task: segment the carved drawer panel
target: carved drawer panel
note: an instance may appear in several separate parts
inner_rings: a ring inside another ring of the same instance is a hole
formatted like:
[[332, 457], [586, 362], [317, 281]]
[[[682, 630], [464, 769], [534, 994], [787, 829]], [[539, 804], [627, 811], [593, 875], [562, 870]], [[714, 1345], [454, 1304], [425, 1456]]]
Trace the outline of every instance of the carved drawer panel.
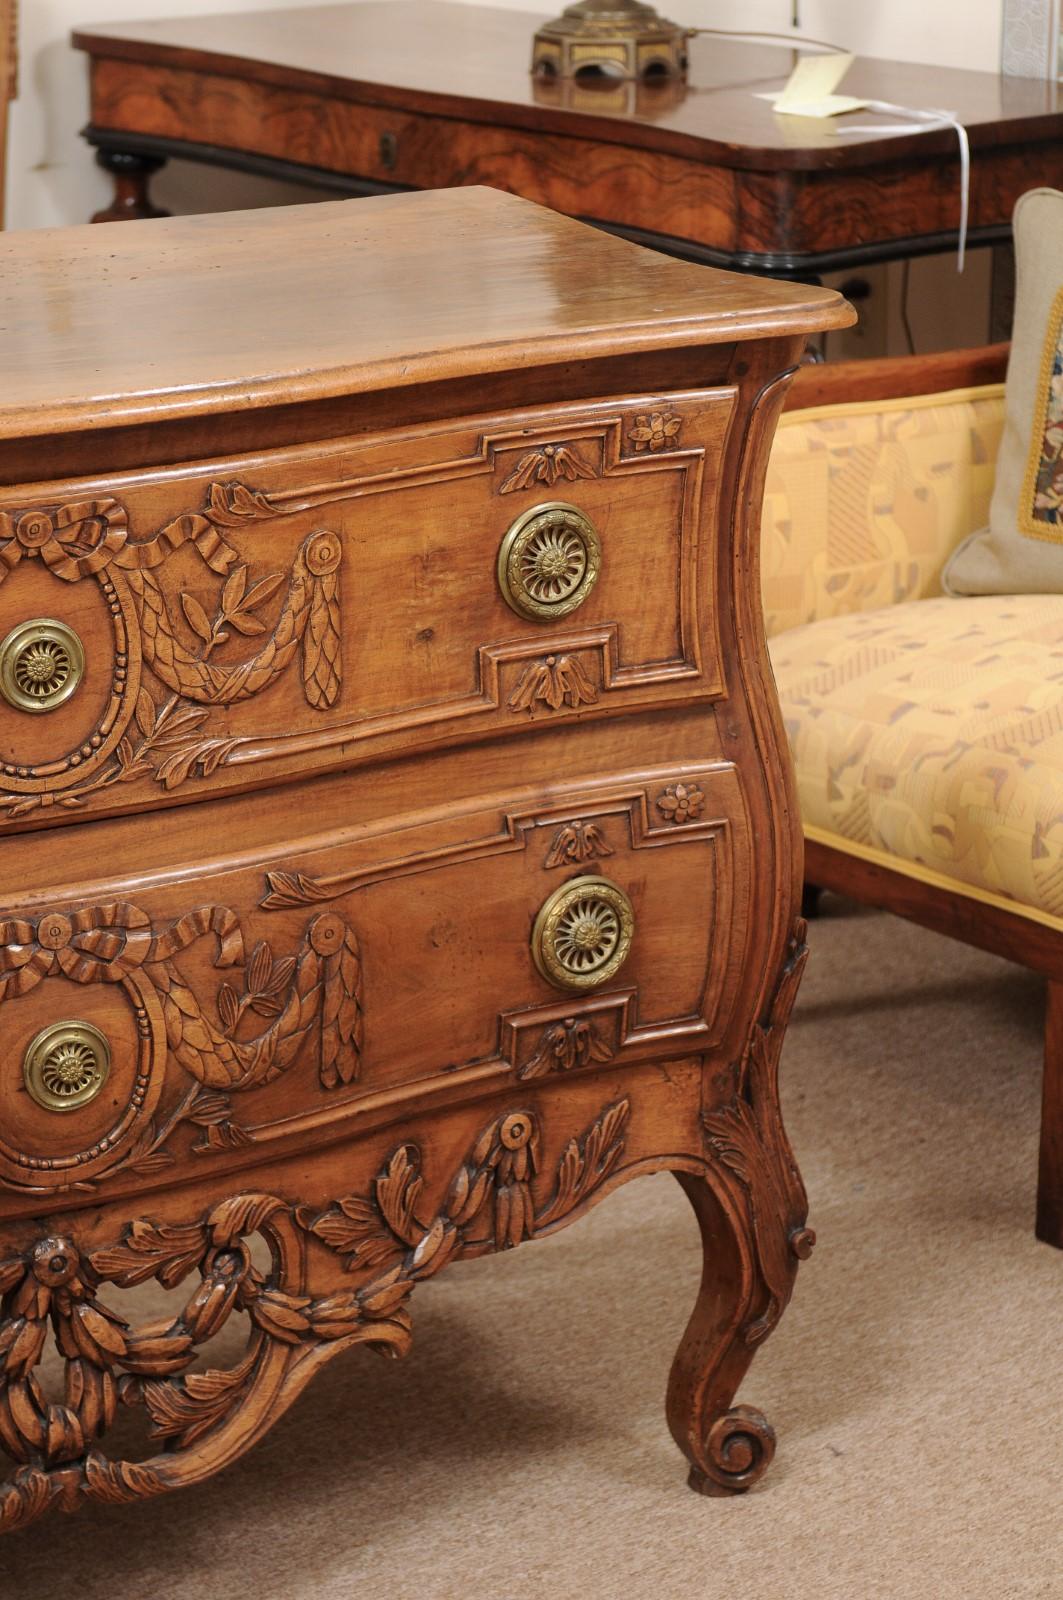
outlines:
[[0, 505], [0, 826], [24, 827], [263, 784], [404, 750], [719, 695], [725, 687], [715, 624], [717, 473], [733, 410], [732, 390], [501, 415], [422, 430], [90, 482], [27, 486]]
[[712, 1048], [726, 1026], [741, 959], [750, 840], [741, 783], [733, 766], [717, 764], [636, 774], [553, 790], [548, 801], [524, 791], [488, 807], [439, 811], [304, 841], [297, 853], [257, 860], [253, 850], [205, 875], [139, 872], [135, 889], [51, 896], [46, 910], [11, 911], [0, 929], [0, 1200], [77, 1185], [167, 1179], [180, 1166], [260, 1160], [280, 1142], [328, 1140], [351, 1128], [393, 1121], [413, 1096], [421, 1107], [483, 1094], [487, 1088]]

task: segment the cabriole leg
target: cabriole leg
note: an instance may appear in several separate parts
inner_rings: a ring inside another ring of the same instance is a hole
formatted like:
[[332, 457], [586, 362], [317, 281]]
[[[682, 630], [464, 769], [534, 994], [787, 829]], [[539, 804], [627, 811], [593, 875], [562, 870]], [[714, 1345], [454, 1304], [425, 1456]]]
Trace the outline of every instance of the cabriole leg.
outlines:
[[687, 1172], [676, 1174], [697, 1216], [703, 1244], [703, 1274], [698, 1298], [674, 1362], [669, 1382], [667, 1414], [673, 1436], [691, 1463], [690, 1486], [702, 1493], [718, 1495], [746, 1491], [764, 1474], [774, 1455], [775, 1435], [765, 1418], [753, 1408], [731, 1403], [758, 1347], [775, 1327], [790, 1298], [798, 1263], [810, 1255], [816, 1237], [806, 1224], [807, 1198], [782, 1122], [778, 1093], [778, 1066], [783, 1039], [807, 954], [804, 920], [797, 921], [768, 1019], [755, 1025], [738, 1071], [733, 1099], [703, 1113], [707, 1162], [705, 1175]]

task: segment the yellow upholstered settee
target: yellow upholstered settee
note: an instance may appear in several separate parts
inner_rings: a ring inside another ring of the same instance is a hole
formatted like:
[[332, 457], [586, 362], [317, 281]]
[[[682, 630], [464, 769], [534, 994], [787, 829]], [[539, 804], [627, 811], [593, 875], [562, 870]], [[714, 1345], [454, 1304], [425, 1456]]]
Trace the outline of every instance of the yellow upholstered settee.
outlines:
[[941, 567], [960, 540], [986, 524], [1003, 414], [1004, 346], [977, 351], [805, 369], [795, 380], [768, 468], [762, 547], [762, 590], [772, 658], [795, 769], [806, 840], [806, 880], [812, 886], [834, 889], [1022, 962], [1049, 978], [1037, 1225], [1039, 1237], [1063, 1247], [1063, 594], [949, 598], [941, 594]]

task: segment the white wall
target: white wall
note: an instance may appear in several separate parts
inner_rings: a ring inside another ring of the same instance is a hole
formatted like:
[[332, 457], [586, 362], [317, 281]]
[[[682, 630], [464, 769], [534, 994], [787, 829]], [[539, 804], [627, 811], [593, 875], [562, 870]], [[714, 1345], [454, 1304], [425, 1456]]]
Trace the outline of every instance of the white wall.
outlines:
[[[78, 134], [88, 119], [88, 61], [83, 52], [72, 50], [68, 37], [75, 28], [105, 21], [124, 21], [153, 15], [183, 15], [275, 9], [292, 4], [294, 0], [19, 0], [20, 50], [20, 94], [11, 109], [9, 145], [7, 227], [32, 228], [84, 221], [111, 198], [112, 180], [95, 166], [93, 153]], [[293, 196], [283, 185], [250, 185], [250, 180], [182, 165], [160, 176], [155, 193], [159, 203], [174, 210], [222, 209], [248, 203], [240, 194], [249, 184], [262, 204]]]
[[[86, 58], [67, 43], [73, 27], [106, 20], [121, 21], [153, 14], [178, 15], [275, 9], [297, 0], [68, 0], [21, 0], [21, 95], [12, 109], [8, 212], [8, 227], [39, 227], [84, 220], [110, 197], [110, 185], [77, 135], [88, 114]], [[799, 0], [802, 31], [809, 36], [829, 39], [869, 55], [997, 70], [1002, 0]], [[281, 202], [297, 197], [297, 191], [261, 180], [173, 163], [154, 183], [157, 202], [179, 212]], [[792, 0], [659, 0], [659, 9], [692, 25], [743, 28], [788, 29]], [[548, 11], [550, 0], [493, 0], [514, 9]]]
[[[869, 56], [991, 71], [999, 70], [1003, 0], [798, 0], [801, 34], [834, 43]], [[789, 34], [793, 0], [651, 0], [660, 12], [691, 26], [780, 31]], [[543, 9], [540, 0], [468, 0], [523, 11]]]

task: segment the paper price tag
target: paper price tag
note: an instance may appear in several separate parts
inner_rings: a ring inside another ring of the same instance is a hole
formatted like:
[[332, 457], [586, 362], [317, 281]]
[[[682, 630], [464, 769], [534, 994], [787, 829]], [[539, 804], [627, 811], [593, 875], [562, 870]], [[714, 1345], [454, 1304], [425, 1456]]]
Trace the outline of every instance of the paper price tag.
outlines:
[[782, 91], [774, 99], [774, 110], [779, 114], [809, 117], [828, 117], [864, 108], [865, 101], [849, 96], [839, 95], [834, 92], [845, 76], [855, 58], [850, 52], [801, 56]]

